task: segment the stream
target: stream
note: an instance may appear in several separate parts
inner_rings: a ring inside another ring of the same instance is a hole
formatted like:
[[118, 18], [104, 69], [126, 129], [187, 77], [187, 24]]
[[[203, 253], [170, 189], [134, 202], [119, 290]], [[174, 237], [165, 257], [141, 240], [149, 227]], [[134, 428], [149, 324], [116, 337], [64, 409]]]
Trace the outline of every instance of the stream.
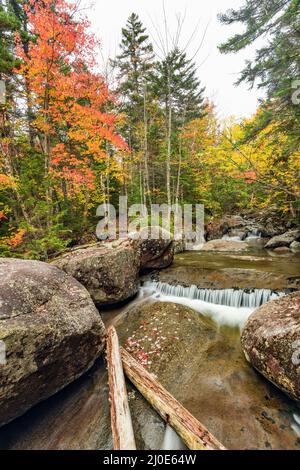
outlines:
[[[122, 307], [101, 312], [106, 325], [115, 324], [122, 343], [139, 328], [135, 322], [139, 310], [155, 306], [161, 313], [170, 304], [176, 304], [180, 308], [188, 307], [202, 318], [206, 336], [198, 337], [184, 333], [181, 341], [185, 343], [185, 355], [176, 356], [172, 351], [167, 367], [158, 370], [158, 376], [164, 386], [194, 414], [227, 448], [254, 449], [300, 449], [300, 411], [294, 403], [253, 369], [245, 360], [240, 347], [240, 331], [248, 317], [257, 307], [300, 286], [300, 256], [295, 254], [280, 254], [269, 253], [255, 246], [248, 251], [239, 254], [192, 252], [177, 255], [172, 266], [164, 271], [146, 276], [142, 279], [140, 291], [136, 298]], [[112, 449], [112, 442], [106, 366], [100, 358], [89, 372], [49, 399], [39, 404], [22, 416], [0, 429], [0, 449]], [[129, 383], [128, 386], [129, 400], [138, 449], [180, 449], [185, 448], [175, 432], [164, 424], [160, 418]], [[171, 328], [166, 322], [163, 330], [166, 338]]]

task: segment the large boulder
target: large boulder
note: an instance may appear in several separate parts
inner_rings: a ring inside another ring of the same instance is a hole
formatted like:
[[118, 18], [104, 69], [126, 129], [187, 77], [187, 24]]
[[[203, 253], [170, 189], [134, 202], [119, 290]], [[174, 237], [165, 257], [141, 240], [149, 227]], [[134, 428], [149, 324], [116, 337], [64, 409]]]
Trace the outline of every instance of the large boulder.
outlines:
[[127, 241], [115, 243], [99, 243], [76, 248], [68, 251], [51, 262], [77, 279], [80, 283], [84, 285], [97, 305], [108, 305], [121, 302], [132, 297], [137, 293], [139, 284], [138, 280], [139, 264], [139, 256]]
[[163, 228], [154, 226], [155, 227], [146, 227], [139, 231], [129, 234], [129, 239], [133, 248], [137, 253], [140, 259], [140, 270], [142, 271], [156, 269], [162, 269], [168, 266], [172, 263], [174, 256], [174, 243], [172, 234]]
[[202, 248], [201, 247], [201, 251], [207, 251], [228, 252], [239, 252], [248, 250], [248, 246], [246, 243], [239, 241], [234, 241], [218, 239], [216, 240], [212, 240], [204, 244]]
[[0, 426], [20, 415], [37, 403], [47, 398], [61, 389], [88, 370], [103, 350], [105, 333], [104, 325], [86, 289], [74, 279], [57, 268], [46, 263], [2, 258], [0, 262], [0, 339], [3, 353], [0, 368]]
[[271, 238], [265, 246], [266, 249], [273, 249], [281, 247], [288, 247], [295, 241], [299, 241], [300, 239], [300, 231], [298, 230], [290, 230], [290, 231], [283, 233], [285, 234], [274, 236], [276, 237]]
[[248, 320], [244, 328], [241, 340], [244, 353], [246, 357], [257, 370], [287, 394], [295, 400], [300, 401], [300, 291], [265, 304], [253, 313]]

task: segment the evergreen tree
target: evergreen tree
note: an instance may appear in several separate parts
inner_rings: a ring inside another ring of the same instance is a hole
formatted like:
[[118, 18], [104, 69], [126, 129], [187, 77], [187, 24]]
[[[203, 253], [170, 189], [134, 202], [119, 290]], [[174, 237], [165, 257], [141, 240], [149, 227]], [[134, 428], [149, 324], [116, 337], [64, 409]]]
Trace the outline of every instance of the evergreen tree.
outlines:
[[247, 2], [238, 10], [231, 10], [220, 16], [221, 22], [228, 25], [239, 23], [245, 24], [245, 31], [232, 37], [225, 43], [220, 46], [221, 53], [239, 52], [260, 37], [266, 37], [266, 44], [257, 50], [255, 60], [246, 62], [246, 66], [242, 72], [238, 83], [245, 82], [251, 85], [256, 84], [267, 92], [267, 99], [259, 118], [249, 130], [249, 137], [264, 128], [271, 122], [275, 122], [279, 132], [283, 130], [289, 134], [289, 139], [283, 150], [284, 158], [300, 146], [300, 104], [293, 103], [292, 97], [295, 92], [295, 87], [300, 77], [300, 0], [252, 0]]
[[18, 30], [20, 25], [10, 0], [0, 0], [0, 77], [11, 75], [12, 71], [16, 64], [16, 61], [14, 53], [14, 33]]
[[186, 53], [182, 52], [177, 48], [168, 54], [166, 58], [157, 64], [155, 78], [155, 86], [156, 92], [162, 104], [165, 108], [167, 114], [170, 106], [172, 108], [173, 120], [175, 119], [179, 125], [192, 119], [198, 118], [202, 116], [205, 109], [204, 98], [203, 94], [205, 89], [201, 87], [197, 74], [196, 66], [191, 60], [187, 59]]
[[166, 148], [166, 192], [168, 205], [175, 201], [178, 202], [179, 184], [181, 168], [181, 141], [177, 146], [178, 162], [176, 190], [176, 196], [174, 197], [174, 177], [172, 185], [172, 155], [174, 152], [174, 134], [179, 133], [187, 121], [198, 118], [204, 115], [205, 107], [203, 93], [205, 88], [201, 88], [199, 79], [197, 78], [195, 65], [192, 61], [187, 59], [186, 53], [176, 48], [166, 56], [164, 60], [158, 63], [154, 77], [155, 88], [159, 101], [164, 108], [165, 122]]
[[153, 59], [154, 57], [152, 44], [149, 41], [149, 37], [146, 33], [146, 29], [142, 24], [137, 14], [132, 13], [127, 21], [126, 27], [122, 29], [122, 37], [120, 46], [121, 52], [112, 63], [118, 68], [118, 73], [117, 77], [119, 81], [118, 92], [125, 97], [125, 110], [133, 126], [138, 121], [143, 120], [143, 100], [145, 83], [148, 81], [150, 71], [153, 66]]
[[[135, 153], [139, 152], [143, 155], [143, 159], [138, 159], [137, 165], [131, 164], [131, 168], [130, 172], [132, 176], [139, 188], [139, 197], [141, 202], [146, 202], [147, 196], [151, 204], [149, 173], [149, 143], [148, 139], [149, 131], [149, 108], [151, 101], [149, 95], [151, 92], [151, 70], [153, 69], [154, 59], [153, 47], [146, 32], [146, 28], [144, 27], [137, 14], [132, 13], [127, 21], [126, 27], [122, 29], [122, 37], [120, 46], [121, 52], [113, 62], [112, 60], [113, 65], [118, 68], [118, 73], [117, 77], [119, 81], [117, 92], [122, 96], [124, 103], [124, 110], [126, 119], [121, 131], [127, 141], [130, 148]], [[126, 184], [124, 184], [125, 190], [126, 193]]]

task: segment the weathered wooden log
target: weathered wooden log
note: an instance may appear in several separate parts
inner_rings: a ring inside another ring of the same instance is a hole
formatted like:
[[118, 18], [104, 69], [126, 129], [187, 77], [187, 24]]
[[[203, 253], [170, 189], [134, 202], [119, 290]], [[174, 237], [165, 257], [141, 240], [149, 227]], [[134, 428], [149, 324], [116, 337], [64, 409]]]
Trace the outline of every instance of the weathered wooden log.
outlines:
[[141, 365], [124, 349], [120, 347], [124, 371], [127, 376], [130, 380], [145, 398], [168, 424], [173, 427], [190, 450], [226, 450], [224, 446], [187, 410], [158, 382], [152, 373], [150, 373]]
[[112, 325], [107, 332], [107, 355], [108, 373], [110, 394], [111, 416], [111, 423], [114, 445], [114, 450], [135, 450], [136, 448], [135, 441], [127, 395], [125, 381], [120, 354], [119, 343], [117, 334], [115, 329]]

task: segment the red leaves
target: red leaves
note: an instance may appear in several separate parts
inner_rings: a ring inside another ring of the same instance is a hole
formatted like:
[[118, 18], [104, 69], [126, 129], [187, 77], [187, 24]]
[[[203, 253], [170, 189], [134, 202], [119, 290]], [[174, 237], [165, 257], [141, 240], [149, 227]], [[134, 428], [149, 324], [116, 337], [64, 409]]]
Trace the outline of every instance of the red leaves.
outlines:
[[175, 335], [171, 335], [166, 328], [168, 323], [164, 321], [165, 313], [160, 317], [155, 315], [148, 321], [141, 321], [134, 334], [127, 338], [125, 345], [126, 350], [142, 365], [146, 368], [151, 367], [152, 363], [159, 361], [163, 356], [168, 348], [170, 343], [170, 337], [174, 342], [179, 340], [178, 332], [179, 333], [177, 325], [173, 330]]
[[[28, 54], [25, 54], [19, 41], [17, 49], [23, 64], [18, 73], [24, 74], [29, 82], [34, 106], [37, 110], [37, 116], [33, 124], [38, 131], [51, 139], [50, 171], [53, 180], [65, 180], [70, 184], [69, 192], [74, 193], [94, 188], [96, 176], [94, 163], [107, 158], [106, 143], [118, 149], [126, 149], [126, 144], [114, 129], [119, 117], [108, 110], [113, 108], [113, 100], [103, 77], [94, 71], [96, 63], [97, 47], [99, 43], [90, 31], [88, 20], [77, 11], [78, 5], [67, 0], [45, 0], [41, 2], [30, 0], [26, 8], [30, 31], [36, 38], [35, 42], [30, 42]], [[60, 183], [56, 191], [60, 191]]]

